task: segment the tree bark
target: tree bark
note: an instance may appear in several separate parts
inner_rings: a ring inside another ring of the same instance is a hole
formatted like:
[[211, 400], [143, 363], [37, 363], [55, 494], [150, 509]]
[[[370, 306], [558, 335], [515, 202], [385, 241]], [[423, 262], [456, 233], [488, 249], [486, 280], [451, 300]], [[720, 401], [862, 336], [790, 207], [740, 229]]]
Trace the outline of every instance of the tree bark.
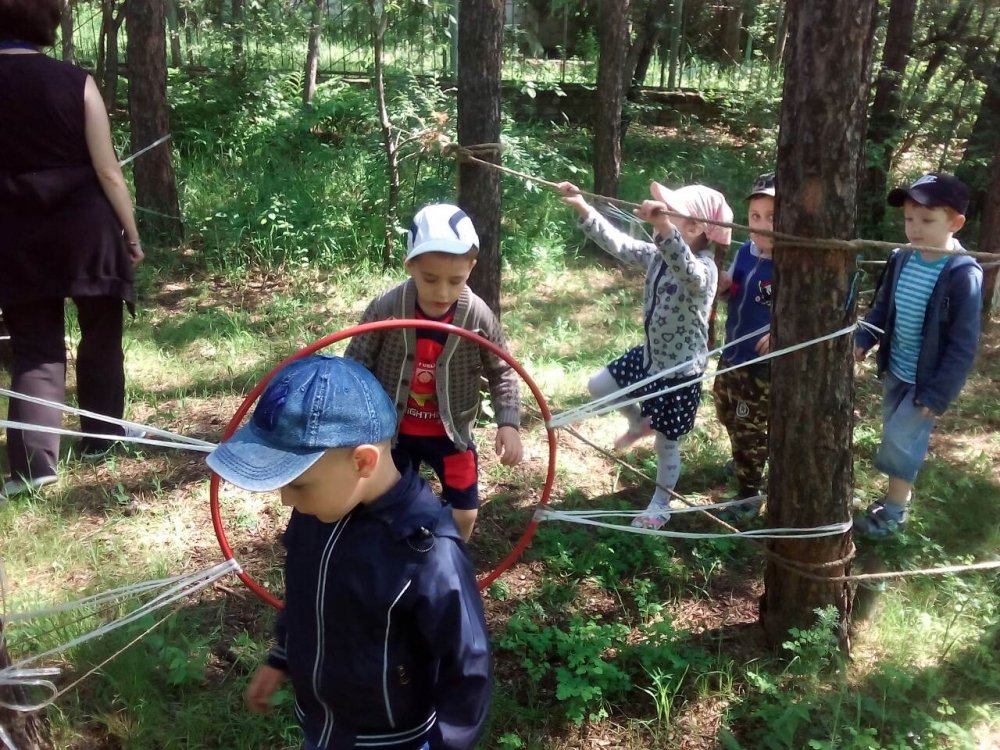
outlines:
[[[458, 20], [458, 139], [463, 146], [500, 143], [500, 136], [502, 39], [504, 15], [504, 0], [460, 0]], [[469, 280], [470, 286], [499, 317], [501, 276], [500, 263], [500, 208], [501, 200], [499, 172], [471, 163], [460, 163], [458, 169], [458, 204], [472, 219], [480, 239], [480, 250], [477, 263]], [[480, 159], [500, 164], [499, 150], [476, 154]]]
[[[778, 152], [776, 230], [801, 236], [843, 238], [854, 236], [875, 16], [877, 0], [791, 0], [787, 4], [789, 31]], [[770, 416], [768, 518], [774, 527], [810, 527], [849, 521], [852, 480], [853, 377], [852, 336], [845, 335], [773, 360]], [[778, 244], [774, 254], [774, 285], [776, 292], [772, 322], [772, 348], [776, 350], [831, 333], [854, 322], [856, 303], [849, 295], [856, 266], [854, 256], [848, 252], [798, 248], [790, 244]], [[770, 543], [760, 615], [770, 645], [778, 647], [788, 639], [791, 628], [808, 628], [816, 623], [815, 609], [834, 606], [841, 615], [841, 646], [849, 648], [847, 624], [851, 603], [849, 586], [805, 577], [774, 561], [783, 559], [807, 566], [832, 565], [810, 569], [833, 576], [849, 573], [850, 532], [837, 536], [806, 540], [777, 540]]]
[[597, 80], [597, 111], [595, 115], [594, 142], [594, 192], [616, 198], [620, 179], [621, 153], [622, 111], [624, 99], [624, 71], [628, 38], [627, 20], [630, 0], [598, 0], [598, 13], [599, 66]]
[[[164, 9], [162, 0], [129, 0], [127, 7], [129, 80], [128, 95], [131, 130], [131, 145], [133, 153], [148, 145], [170, 131], [166, 92], [166, 62]], [[169, 147], [163, 145], [148, 152], [132, 163], [137, 206], [148, 210], [138, 214], [143, 236], [168, 244], [178, 244], [183, 238], [175, 176]]]
[[885, 197], [890, 166], [905, 114], [901, 106], [901, 90], [912, 43], [916, 0], [891, 0], [882, 61], [876, 83], [874, 100], [870, 111], [866, 149], [867, 153], [864, 181], [862, 215], [866, 224], [863, 235], [883, 239], [881, 228], [885, 214]]
[[104, 0], [102, 7], [102, 19], [101, 38], [103, 42], [103, 60], [99, 49], [98, 76], [103, 99], [108, 110], [113, 111], [117, 105], [117, 92], [119, 73], [119, 62], [118, 35], [125, 18], [124, 2], [118, 3], [113, 0]]
[[[46, 713], [41, 711], [27, 713], [14, 711], [0, 707], [0, 726], [6, 731], [18, 750], [52, 750], [53, 746], [51, 738]], [[10, 686], [0, 686], [0, 700], [13, 704], [26, 704], [31, 702], [23, 687], [12, 685]], [[11, 661], [3, 634], [4, 624], [0, 619], [0, 669], [11, 666]]]
[[314, 0], [312, 8], [305, 66], [303, 101], [305, 105], [310, 105], [316, 91], [322, 20], [323, 0]]
[[231, 24], [233, 44], [233, 51], [235, 64], [238, 68], [243, 66], [245, 62], [245, 15], [244, 0], [231, 0]]
[[640, 88], [645, 80], [652, 57], [661, 37], [665, 19], [671, 7], [671, 0], [648, 0], [635, 39], [630, 48], [625, 66], [626, 74], [626, 85], [632, 90]]
[[[1000, 263], [1000, 147], [994, 153], [991, 174], [990, 186], [985, 195], [983, 206], [980, 239], [980, 251], [996, 254]], [[998, 286], [997, 282], [1000, 269], [994, 264], [984, 270], [983, 301], [982, 321], [988, 324], [992, 312], [995, 308]]]
[[720, 33], [721, 37], [721, 45], [726, 57], [725, 64], [730, 65], [735, 65], [739, 63], [741, 58], [741, 38], [744, 10], [741, 4], [733, 0], [721, 8], [722, 20]]
[[680, 48], [682, 36], [684, 0], [673, 0], [671, 15], [669, 59], [668, 89], [673, 90], [679, 86], [679, 76]]
[[179, 24], [179, 17], [178, 0], [165, 0], [165, 9], [170, 40], [170, 55], [171, 67], [176, 68], [180, 68], [183, 63]]
[[387, 177], [389, 191], [385, 217], [384, 240], [382, 258], [383, 267], [388, 268], [392, 261], [395, 244], [395, 228], [398, 222], [398, 207], [400, 184], [397, 143], [393, 135], [391, 122], [386, 102], [384, 68], [384, 37], [388, 22], [388, 14], [382, 0], [369, 0], [371, 31], [374, 58], [375, 88], [378, 112], [386, 160]]
[[74, 30], [74, 11], [77, 0], [69, 0], [64, 6], [61, 18], [61, 42], [62, 60], [75, 65], [76, 60], [75, 55]]
[[994, 63], [986, 81], [986, 87], [975, 122], [970, 133], [962, 159], [956, 170], [956, 175], [970, 186], [971, 192], [969, 216], [977, 216], [986, 203], [986, 190], [990, 182], [990, 171], [991, 159], [1000, 149], [1000, 49], [998, 47]]

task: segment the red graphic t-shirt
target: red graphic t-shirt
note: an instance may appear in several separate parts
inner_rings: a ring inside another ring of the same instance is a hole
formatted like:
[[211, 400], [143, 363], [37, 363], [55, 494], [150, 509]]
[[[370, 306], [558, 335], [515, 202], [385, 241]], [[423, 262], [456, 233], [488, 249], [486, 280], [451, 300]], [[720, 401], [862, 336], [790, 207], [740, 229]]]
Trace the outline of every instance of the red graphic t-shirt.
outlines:
[[[447, 334], [442, 331], [422, 329], [416, 329], [416, 351], [409, 395], [400, 428], [400, 433], [413, 436], [443, 436], [447, 434], [441, 418], [437, 396], [435, 370], [437, 361], [447, 340]], [[450, 324], [454, 318], [456, 305], [453, 305], [444, 316], [433, 318], [425, 316], [418, 306], [416, 312], [416, 319], [437, 321]]]

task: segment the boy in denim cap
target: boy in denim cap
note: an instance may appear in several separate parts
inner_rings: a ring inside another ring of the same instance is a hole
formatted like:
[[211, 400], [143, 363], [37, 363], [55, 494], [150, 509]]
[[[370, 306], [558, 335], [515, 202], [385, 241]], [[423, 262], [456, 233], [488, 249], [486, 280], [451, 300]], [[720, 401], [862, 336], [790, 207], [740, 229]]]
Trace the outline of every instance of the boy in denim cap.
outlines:
[[246, 691], [250, 709], [264, 714], [275, 691], [286, 678], [291, 679], [296, 698], [296, 713], [306, 736], [305, 750], [345, 750], [367, 746], [400, 750], [469, 750], [483, 731], [491, 696], [491, 667], [483, 610], [475, 578], [450, 512], [411, 468], [397, 469], [389, 452], [397, 421], [394, 406], [374, 377], [357, 362], [339, 357], [313, 356], [290, 363], [271, 380], [248, 423], [207, 457], [208, 465], [226, 481], [252, 491], [280, 490], [282, 503], [293, 508], [286, 532], [285, 605], [277, 617], [276, 642]]
[[[770, 324], [772, 301], [773, 259], [773, 237], [753, 233], [754, 229], [772, 231], [775, 205], [775, 174], [769, 173], [757, 177], [748, 196], [748, 222], [751, 229], [750, 239], [739, 248], [729, 269], [720, 277], [719, 292], [729, 294], [726, 325], [726, 347], [718, 366], [719, 370], [747, 363], [770, 351], [770, 337], [768, 332], [732, 345], [736, 341]], [[760, 511], [764, 467], [767, 461], [770, 376], [770, 361], [747, 366], [716, 376], [713, 389], [717, 416], [726, 428], [731, 443], [734, 473], [739, 487], [737, 498], [745, 501], [720, 514], [728, 521], [748, 520]]]
[[[878, 338], [869, 330], [860, 328], [856, 336], [855, 359], [862, 362], [870, 348], [878, 341], [877, 372], [884, 379], [883, 438], [874, 465], [890, 477], [885, 498], [870, 504], [864, 516], [855, 520], [855, 529], [865, 536], [884, 537], [904, 527], [913, 484], [927, 454], [930, 434], [937, 417], [957, 398], [972, 367], [979, 342], [983, 272], [975, 260], [964, 254], [938, 254], [899, 248], [890, 256], [882, 283], [866, 321], [884, 331]], [[886, 197], [889, 205], [903, 208], [906, 235], [911, 244], [962, 252], [963, 248], [953, 235], [963, 227], [969, 200], [969, 189], [955, 177], [941, 173], [926, 174], [909, 187], [895, 189]]]
[[[428, 464], [442, 481], [442, 498], [452, 506], [456, 523], [466, 541], [471, 535], [479, 507], [478, 480], [478, 459], [471, 429], [479, 410], [484, 376], [488, 384], [497, 425], [495, 449], [503, 465], [511, 466], [521, 462], [523, 451], [518, 431], [520, 422], [520, 400], [517, 374], [500, 358], [466, 338], [428, 329], [407, 329], [371, 332], [353, 338], [345, 353], [371, 370], [395, 402], [398, 424], [392, 452], [398, 466]], [[406, 268], [411, 278], [375, 298], [362, 315], [361, 323], [395, 318], [424, 319], [447, 323], [476, 332], [505, 350], [507, 346], [498, 320], [486, 303], [469, 289], [467, 281], [477, 259], [479, 239], [471, 219], [457, 206], [435, 203], [420, 210], [414, 218], [407, 236]]]

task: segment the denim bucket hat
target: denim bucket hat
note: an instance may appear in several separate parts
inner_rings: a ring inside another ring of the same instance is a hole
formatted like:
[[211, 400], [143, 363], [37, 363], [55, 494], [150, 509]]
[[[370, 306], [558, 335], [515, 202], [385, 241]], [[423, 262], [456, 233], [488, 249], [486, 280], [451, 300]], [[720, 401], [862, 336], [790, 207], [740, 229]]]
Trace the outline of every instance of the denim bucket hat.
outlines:
[[392, 439], [397, 429], [397, 416], [393, 403], [374, 376], [358, 362], [341, 357], [313, 355], [290, 363], [275, 375], [260, 398], [250, 421], [214, 450], [207, 458], [208, 466], [225, 480], [250, 491], [272, 491], [290, 483], [313, 465], [327, 449], [380, 443]]

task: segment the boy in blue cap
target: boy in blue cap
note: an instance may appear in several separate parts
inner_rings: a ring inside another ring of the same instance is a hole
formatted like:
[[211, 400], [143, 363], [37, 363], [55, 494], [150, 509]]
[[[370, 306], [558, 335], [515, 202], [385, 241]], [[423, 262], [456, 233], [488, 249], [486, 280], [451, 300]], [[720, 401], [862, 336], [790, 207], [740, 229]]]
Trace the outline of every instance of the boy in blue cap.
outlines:
[[374, 747], [398, 750], [467, 750], [474, 747], [484, 728], [491, 697], [491, 666], [483, 609], [475, 578], [450, 512], [411, 467], [398, 471], [390, 453], [397, 422], [394, 405], [377, 381], [362, 365], [349, 359], [314, 355], [291, 363], [276, 374], [261, 397], [251, 420], [207, 457], [208, 465], [225, 480], [250, 491], [280, 491], [283, 504], [293, 508], [286, 532], [285, 605], [277, 620], [276, 643], [246, 689], [246, 702], [253, 712], [267, 713], [271, 696], [286, 678], [291, 679], [296, 698], [296, 714], [307, 738], [303, 750], [343, 750]]
[[892, 190], [886, 198], [890, 206], [902, 208], [907, 239], [914, 245], [951, 251], [947, 254], [900, 248], [891, 255], [874, 304], [865, 321], [885, 332], [878, 337], [866, 328], [857, 330], [854, 356], [859, 363], [875, 343], [880, 343], [877, 358], [878, 373], [884, 383], [882, 441], [875, 459], [875, 467], [889, 476], [885, 498], [872, 503], [854, 525], [856, 532], [869, 537], [885, 537], [903, 529], [907, 519], [912, 486], [925, 459], [934, 422], [958, 396], [973, 365], [979, 342], [983, 271], [977, 262], [966, 254], [954, 234], [963, 227], [969, 200], [969, 189], [953, 175], [930, 172], [908, 187]]

